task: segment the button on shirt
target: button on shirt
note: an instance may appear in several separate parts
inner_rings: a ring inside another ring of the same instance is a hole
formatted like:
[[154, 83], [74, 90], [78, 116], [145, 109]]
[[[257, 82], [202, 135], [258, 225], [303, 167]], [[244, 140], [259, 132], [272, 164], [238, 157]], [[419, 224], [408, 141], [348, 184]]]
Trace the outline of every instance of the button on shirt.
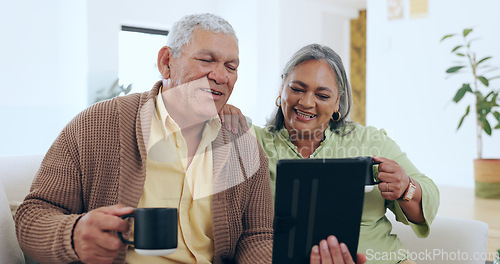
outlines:
[[186, 142], [177, 123], [169, 116], [160, 92], [156, 99], [156, 112], [151, 125], [151, 131], [148, 148], [147, 172], [143, 192], [137, 207], [170, 207], [178, 209], [178, 246], [175, 252], [169, 255], [158, 257], [149, 257], [138, 255], [131, 246], [127, 253], [127, 263], [211, 263], [213, 259], [214, 249], [212, 223], [212, 206], [211, 202], [213, 185], [213, 176], [212, 143], [215, 139], [221, 127], [221, 122], [218, 116], [206, 122], [202, 134], [202, 139], [189, 167], [187, 166], [188, 160], [188, 150]]

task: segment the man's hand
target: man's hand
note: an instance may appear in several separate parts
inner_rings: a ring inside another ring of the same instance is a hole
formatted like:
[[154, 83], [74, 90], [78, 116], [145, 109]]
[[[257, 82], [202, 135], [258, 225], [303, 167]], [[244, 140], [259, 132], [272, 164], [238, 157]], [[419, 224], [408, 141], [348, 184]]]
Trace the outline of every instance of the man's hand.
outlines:
[[[347, 246], [343, 243], [339, 244], [335, 236], [330, 236], [325, 240], [320, 241], [319, 246], [315, 245], [312, 249], [310, 257], [310, 264], [355, 264], [348, 250]], [[358, 253], [357, 256], [357, 264], [364, 264], [367, 260], [365, 255]]]
[[133, 213], [134, 208], [128, 207], [121, 205], [114, 205], [107, 207], [103, 207], [90, 211], [77, 222], [73, 234], [73, 240], [74, 250], [82, 262], [89, 263], [112, 263], [123, 244], [120, 239], [109, 231], [126, 232], [129, 230], [129, 223], [119, 217], [123, 215]]

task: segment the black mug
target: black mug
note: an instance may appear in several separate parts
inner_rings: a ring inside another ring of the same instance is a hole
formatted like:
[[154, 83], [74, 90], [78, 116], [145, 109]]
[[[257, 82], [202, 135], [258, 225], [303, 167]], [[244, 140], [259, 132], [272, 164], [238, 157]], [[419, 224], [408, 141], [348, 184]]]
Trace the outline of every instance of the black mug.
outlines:
[[383, 162], [377, 162], [372, 160], [372, 166], [370, 166], [370, 168], [366, 176], [365, 181], [365, 192], [370, 192], [374, 189], [374, 185], [375, 185], [381, 182], [377, 179], [376, 180], [375, 174], [373, 170], [373, 166], [381, 164]]
[[123, 243], [134, 245], [135, 250], [138, 254], [150, 256], [161, 256], [173, 253], [177, 247], [177, 208], [136, 208], [132, 214], [123, 215], [122, 218], [125, 219], [130, 217], [134, 219], [134, 234], [133, 241], [126, 240], [123, 236], [121, 232], [117, 232], [119, 237]]

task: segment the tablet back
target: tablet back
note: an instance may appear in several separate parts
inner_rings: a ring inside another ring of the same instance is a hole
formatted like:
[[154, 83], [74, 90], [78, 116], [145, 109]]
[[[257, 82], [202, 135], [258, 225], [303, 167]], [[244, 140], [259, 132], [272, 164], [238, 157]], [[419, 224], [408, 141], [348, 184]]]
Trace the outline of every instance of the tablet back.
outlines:
[[372, 157], [358, 157], [356, 158], [334, 159], [318, 159], [280, 160], [277, 164], [277, 172], [275, 202], [274, 237], [273, 250], [273, 263], [308, 263], [312, 246], [319, 244], [320, 240], [325, 239], [330, 235], [335, 235], [340, 242], [345, 242], [355, 262], [356, 258], [364, 195], [364, 186], [366, 175], [373, 176]]

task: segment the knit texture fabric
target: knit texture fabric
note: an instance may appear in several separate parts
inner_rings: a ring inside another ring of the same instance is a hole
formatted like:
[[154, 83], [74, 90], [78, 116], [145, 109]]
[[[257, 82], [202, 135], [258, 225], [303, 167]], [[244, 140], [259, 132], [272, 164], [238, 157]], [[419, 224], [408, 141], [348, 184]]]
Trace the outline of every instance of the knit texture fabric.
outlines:
[[[150, 92], [119, 97], [92, 105], [74, 118], [62, 131], [47, 153], [33, 182], [30, 192], [18, 209], [15, 216], [17, 237], [23, 251], [41, 263], [80, 263], [72, 245], [72, 232], [79, 218], [87, 212], [100, 207], [118, 204], [136, 207], [141, 196], [146, 175], [147, 146], [155, 102], [161, 82], [157, 82]], [[272, 249], [272, 238], [273, 204], [271, 192], [267, 158], [256, 139], [249, 133], [233, 134], [222, 128], [212, 145], [213, 155], [214, 189], [212, 207], [215, 252], [214, 263], [271, 263]], [[113, 263], [125, 263], [126, 248], [124, 248]]]

